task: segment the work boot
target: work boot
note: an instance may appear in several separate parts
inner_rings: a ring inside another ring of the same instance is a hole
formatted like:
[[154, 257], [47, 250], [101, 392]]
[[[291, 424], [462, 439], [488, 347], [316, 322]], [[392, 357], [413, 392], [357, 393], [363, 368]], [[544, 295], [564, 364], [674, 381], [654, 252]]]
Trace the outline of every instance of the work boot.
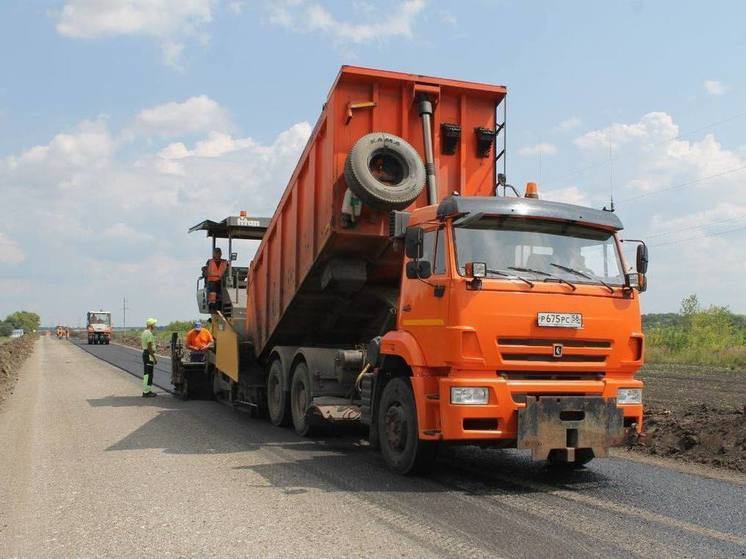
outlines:
[[142, 397], [144, 398], [148, 398], [155, 397], [158, 395], [154, 392], [143, 392]]

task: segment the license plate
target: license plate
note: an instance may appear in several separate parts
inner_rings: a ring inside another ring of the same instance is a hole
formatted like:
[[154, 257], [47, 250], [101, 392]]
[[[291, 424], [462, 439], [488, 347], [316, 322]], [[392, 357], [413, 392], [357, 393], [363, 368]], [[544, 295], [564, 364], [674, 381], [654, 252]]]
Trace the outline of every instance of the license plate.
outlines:
[[582, 314], [578, 313], [564, 313], [540, 312], [538, 315], [538, 325], [544, 327], [574, 328], [578, 329], [582, 328]]

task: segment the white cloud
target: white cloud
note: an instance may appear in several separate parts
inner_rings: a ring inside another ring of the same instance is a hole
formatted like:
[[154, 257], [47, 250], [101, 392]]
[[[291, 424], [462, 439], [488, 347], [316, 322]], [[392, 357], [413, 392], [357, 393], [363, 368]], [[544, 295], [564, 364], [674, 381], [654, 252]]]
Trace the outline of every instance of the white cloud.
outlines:
[[0, 231], [0, 264], [6, 264], [15, 265], [25, 260], [25, 255], [23, 251], [14, 240]]
[[542, 199], [559, 202], [584, 206], [589, 206], [591, 203], [590, 199], [587, 193], [583, 191], [576, 186], [570, 186], [562, 188], [549, 190], [545, 192], [540, 191], [540, 195]]
[[232, 127], [228, 114], [217, 102], [204, 95], [200, 95], [181, 102], [169, 102], [150, 108], [142, 110], [136, 117], [127, 132], [133, 134], [153, 135], [163, 137], [169, 137], [214, 131], [229, 131]]
[[350, 44], [360, 44], [381, 41], [396, 37], [412, 38], [414, 34], [413, 28], [417, 18], [425, 8], [425, 0], [403, 0], [390, 9], [386, 9], [369, 15], [366, 22], [345, 21], [337, 18], [319, 3], [306, 0], [279, 0], [268, 4], [269, 22], [299, 32], [319, 32], [328, 35], [337, 43]]
[[517, 150], [518, 155], [523, 156], [549, 155], [555, 155], [558, 151], [556, 146], [550, 143], [543, 142], [535, 145], [522, 147]]
[[729, 91], [729, 89], [726, 85], [721, 82], [717, 80], [705, 80], [703, 85], [707, 93], [714, 96], [719, 96], [723, 95]]
[[[0, 235], [0, 262], [20, 262], [24, 254], [35, 254], [22, 268], [8, 267], [2, 279], [30, 285], [44, 316], [74, 321], [79, 309], [94, 304], [115, 309], [124, 294], [131, 298], [132, 315], [153, 313], [164, 319], [195, 316], [197, 307], [188, 306], [193, 300], [193, 281], [210, 248], [201, 235], [186, 235], [186, 228], [206, 218], [220, 219], [244, 209], [255, 215], [271, 215], [312, 129], [305, 121], [279, 132], [273, 141], [263, 142], [221, 130], [235, 128], [220, 105], [205, 103], [218, 118], [197, 119], [199, 124], [179, 124], [181, 103], [166, 103], [167, 111], [142, 111], [143, 119], [133, 118], [141, 131], [125, 143], [114, 141], [123, 131], [109, 129], [106, 119], [91, 120], [56, 135], [48, 142], [0, 159], [0, 190], [10, 211], [4, 217], [4, 227], [13, 232], [13, 239]], [[0, 292], [0, 314], [11, 311], [15, 302], [7, 292]], [[163, 278], [163, 284], [153, 283], [153, 290], [138, 289], [144, 278]], [[247, 265], [255, 245], [238, 249], [241, 263]]]
[[738, 312], [746, 311], [746, 294], [741, 285], [746, 269], [746, 245], [743, 241], [746, 225], [746, 153], [724, 147], [713, 133], [690, 139], [679, 138], [679, 127], [672, 117], [663, 111], [645, 114], [637, 122], [619, 123], [584, 134], [575, 140], [580, 156], [596, 162], [577, 184], [599, 207], [607, 201], [610, 193], [609, 145], [612, 145], [612, 173], [617, 214], [625, 224], [624, 237], [647, 239], [651, 248], [650, 287], [642, 299], [646, 312], [677, 310], [680, 299], [691, 293], [697, 293], [710, 304], [729, 305]]
[[212, 12], [216, 0], [67, 0], [61, 9], [55, 13], [57, 32], [63, 36], [79, 39], [91, 39], [121, 35], [143, 35], [155, 38], [161, 45], [164, 62], [170, 65], [178, 66], [178, 59], [184, 47], [184, 42], [191, 39], [202, 39], [201, 28], [212, 20]]
[[581, 119], [575, 116], [574, 116], [560, 122], [554, 129], [555, 130], [560, 132], [564, 132], [572, 130], [580, 126], [582, 123]]
[[[701, 181], [697, 188], [707, 188], [720, 183], [704, 179], [710, 176], [729, 172], [746, 164], [736, 152], [724, 149], [713, 134], [708, 134], [698, 141], [679, 139], [679, 128], [668, 113], [654, 112], [644, 115], [638, 122], [629, 124], [616, 123], [604, 129], [589, 132], [576, 139], [575, 143], [582, 151], [598, 156], [607, 154], [610, 145], [614, 149], [615, 169], [622, 172], [623, 185], [633, 191], [642, 192], [658, 190], [674, 186], [679, 183]], [[741, 190], [746, 195], [746, 185]], [[633, 167], [628, 162], [635, 162]]]

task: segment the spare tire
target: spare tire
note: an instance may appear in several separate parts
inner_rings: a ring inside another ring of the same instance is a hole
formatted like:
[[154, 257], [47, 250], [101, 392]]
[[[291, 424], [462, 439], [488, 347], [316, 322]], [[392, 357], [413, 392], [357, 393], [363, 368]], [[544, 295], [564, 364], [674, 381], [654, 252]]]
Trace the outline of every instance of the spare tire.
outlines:
[[426, 179], [425, 167], [416, 150], [402, 138], [388, 133], [370, 133], [359, 139], [348, 154], [345, 165], [344, 174], [348, 187], [363, 203], [375, 209], [384, 211], [405, 209], [418, 197], [424, 188]]

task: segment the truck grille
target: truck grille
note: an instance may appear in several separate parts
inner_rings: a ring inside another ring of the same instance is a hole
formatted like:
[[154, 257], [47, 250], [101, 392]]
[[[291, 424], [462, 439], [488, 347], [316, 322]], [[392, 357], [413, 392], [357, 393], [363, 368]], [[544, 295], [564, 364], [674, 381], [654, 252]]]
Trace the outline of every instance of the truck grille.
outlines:
[[[497, 340], [499, 352], [502, 360], [506, 362], [579, 363], [604, 363], [612, 350], [612, 342], [607, 340], [559, 339], [524, 338], [503, 338]], [[555, 345], [561, 345], [562, 354], [558, 356], [554, 352]]]
[[575, 380], [582, 381], [595, 381], [604, 379], [606, 374], [602, 371], [569, 371], [565, 372], [539, 371], [498, 371], [497, 375], [507, 380], [548, 380], [571, 381]]

